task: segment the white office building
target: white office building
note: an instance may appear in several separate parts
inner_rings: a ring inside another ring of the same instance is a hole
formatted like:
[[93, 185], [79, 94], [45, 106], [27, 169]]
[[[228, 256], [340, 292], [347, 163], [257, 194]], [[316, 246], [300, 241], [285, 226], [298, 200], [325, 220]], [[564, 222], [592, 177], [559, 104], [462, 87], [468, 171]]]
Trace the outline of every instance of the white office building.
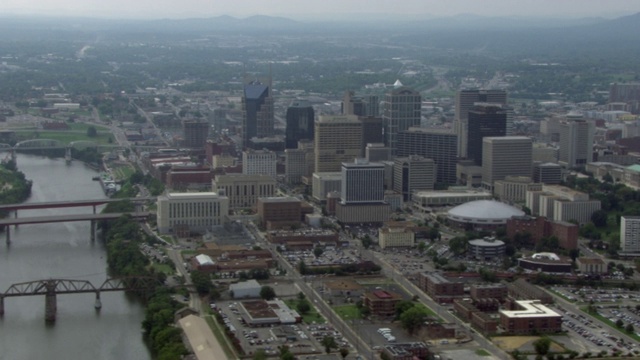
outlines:
[[242, 159], [243, 158], [242, 170], [244, 175], [268, 175], [276, 179], [276, 170], [277, 158], [276, 153], [268, 150], [249, 150], [243, 151]]
[[212, 192], [206, 192], [204, 193], [168, 193], [158, 197], [157, 210], [157, 219], [158, 231], [163, 234], [172, 233], [178, 227], [188, 227], [189, 231], [202, 232], [223, 225], [225, 219], [229, 211], [229, 198]]
[[366, 159], [358, 158], [352, 163], [342, 163], [341, 203], [348, 204], [381, 203], [384, 201], [384, 165], [380, 163], [369, 163]]

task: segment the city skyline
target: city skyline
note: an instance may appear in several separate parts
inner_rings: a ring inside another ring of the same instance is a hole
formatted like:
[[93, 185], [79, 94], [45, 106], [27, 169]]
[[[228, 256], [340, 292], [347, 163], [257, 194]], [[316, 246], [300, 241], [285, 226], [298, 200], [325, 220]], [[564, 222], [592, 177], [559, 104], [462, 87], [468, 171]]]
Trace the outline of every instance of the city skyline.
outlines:
[[396, 2], [388, 0], [354, 0], [347, 2], [328, 0], [321, 2], [300, 2], [288, 0], [274, 0], [267, 2], [252, 0], [243, 0], [241, 8], [236, 2], [226, 1], [187, 0], [180, 2], [168, 0], [144, 0], [133, 2], [126, 2], [122, 0], [103, 1], [95, 0], [5, 0], [0, 5], [0, 11], [5, 15], [70, 16], [105, 18], [153, 19], [166, 18], [178, 19], [183, 18], [197, 18], [227, 15], [238, 17], [248, 17], [256, 15], [283, 16], [298, 20], [348, 20], [350, 14], [364, 15], [377, 19], [405, 17], [412, 20], [433, 17], [445, 17], [466, 14], [485, 16], [551, 17], [555, 18], [600, 17], [611, 18], [640, 12], [640, 2], [617, 0], [604, 2], [595, 0], [565, 1], [560, 2], [549, 0], [521, 0], [516, 2], [507, 0], [489, 0], [481, 2], [465, 0], [454, 0], [446, 2], [430, 0], [406, 0], [400, 8]]

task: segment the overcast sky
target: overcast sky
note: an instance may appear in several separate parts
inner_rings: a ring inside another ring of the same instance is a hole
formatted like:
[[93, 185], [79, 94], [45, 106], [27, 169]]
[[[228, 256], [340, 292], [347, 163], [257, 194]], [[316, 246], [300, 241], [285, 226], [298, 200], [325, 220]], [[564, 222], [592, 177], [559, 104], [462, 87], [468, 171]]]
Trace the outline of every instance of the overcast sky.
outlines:
[[386, 14], [403, 15], [401, 14], [445, 16], [467, 13], [489, 16], [511, 16], [578, 17], [597, 16], [611, 18], [640, 12], [640, 1], [636, 0], [401, 0], [0, 0], [0, 15], [19, 14], [39, 15], [103, 17], [108, 18], [173, 18], [206, 17], [222, 15], [241, 17], [256, 15], [278, 15], [300, 20], [316, 18], [331, 18], [334, 14], [365, 13], [380, 16]]

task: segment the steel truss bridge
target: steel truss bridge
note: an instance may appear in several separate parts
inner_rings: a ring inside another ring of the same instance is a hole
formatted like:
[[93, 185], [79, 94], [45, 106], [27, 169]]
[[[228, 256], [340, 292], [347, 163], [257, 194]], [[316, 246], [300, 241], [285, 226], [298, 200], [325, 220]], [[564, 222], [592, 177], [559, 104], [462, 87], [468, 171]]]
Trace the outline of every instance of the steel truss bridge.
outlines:
[[94, 286], [91, 282], [84, 280], [56, 279], [37, 280], [13, 284], [3, 293], [0, 293], [0, 317], [4, 315], [5, 308], [4, 303], [4, 298], [27, 296], [45, 296], [45, 321], [52, 322], [56, 320], [57, 301], [57, 295], [92, 293], [96, 295], [94, 306], [97, 311], [103, 306], [100, 299], [100, 294], [104, 292], [127, 291], [137, 291], [148, 292], [163, 284], [158, 279], [150, 277], [122, 277], [120, 278], [108, 278], [99, 286]]

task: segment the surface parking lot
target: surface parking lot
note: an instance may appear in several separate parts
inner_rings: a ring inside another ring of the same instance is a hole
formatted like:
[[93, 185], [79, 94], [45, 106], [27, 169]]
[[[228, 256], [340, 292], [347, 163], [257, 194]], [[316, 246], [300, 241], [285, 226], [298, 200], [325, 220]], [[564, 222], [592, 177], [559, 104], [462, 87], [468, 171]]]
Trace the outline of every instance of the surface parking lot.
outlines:
[[551, 289], [572, 301], [582, 301], [587, 302], [592, 301], [596, 303], [607, 302], [634, 302], [632, 301], [640, 302], [640, 293], [630, 291], [626, 289], [616, 288], [598, 289], [587, 287], [578, 288], [565, 286], [566, 287], [556, 286]]
[[246, 354], [252, 354], [262, 348], [269, 356], [278, 355], [278, 346], [287, 345], [294, 354], [319, 354], [325, 351], [320, 343], [325, 336], [333, 336], [339, 346], [351, 349], [351, 346], [339, 331], [335, 330], [332, 325], [325, 324], [311, 325], [299, 324], [283, 325], [273, 325], [262, 327], [252, 327], [245, 324], [243, 320], [239, 301], [223, 301], [216, 303], [215, 308], [223, 318], [224, 325], [232, 331], [238, 339]]
[[[618, 351], [624, 353], [631, 352], [638, 349], [636, 344], [626, 343], [620, 339], [619, 335], [614, 331], [605, 326], [598, 325], [593, 322], [589, 316], [580, 314], [575, 314], [566, 310], [561, 307], [556, 307], [563, 316], [563, 329], [569, 332], [570, 335], [580, 339], [582, 344], [592, 352], [597, 353], [601, 351], [613, 352]], [[605, 315], [600, 309], [601, 314]]]

